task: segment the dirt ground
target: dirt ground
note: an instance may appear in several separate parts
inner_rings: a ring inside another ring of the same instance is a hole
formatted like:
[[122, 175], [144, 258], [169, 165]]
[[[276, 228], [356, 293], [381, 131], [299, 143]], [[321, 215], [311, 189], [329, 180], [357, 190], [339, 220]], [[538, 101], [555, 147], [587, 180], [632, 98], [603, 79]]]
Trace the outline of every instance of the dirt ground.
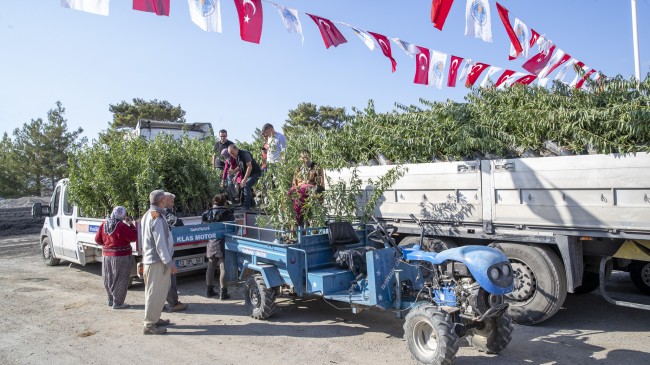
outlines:
[[[255, 321], [245, 313], [240, 287], [232, 287], [233, 299], [223, 302], [203, 297], [204, 285], [202, 274], [178, 278], [181, 300], [189, 304], [187, 312], [162, 314], [173, 322], [165, 336], [142, 336], [143, 288], [140, 283], [128, 292], [127, 301], [133, 307], [123, 311], [112, 310], [106, 304], [99, 263], [84, 267], [64, 262], [55, 267], [46, 267], [40, 260], [37, 235], [0, 237], [0, 364], [104, 364], [127, 363], [215, 364], [413, 364], [402, 337], [402, 320], [396, 319], [394, 313], [371, 310], [355, 315], [348, 310], [338, 310], [319, 299], [298, 300], [280, 299], [276, 315], [267, 321]], [[471, 348], [463, 341], [455, 364], [650, 364], [650, 312], [613, 306], [594, 294], [569, 295], [562, 310], [550, 320], [534, 327], [516, 326], [509, 346], [500, 355], [488, 355]], [[649, 300], [637, 294], [625, 273], [615, 273], [613, 278], [615, 291], [628, 298]]]

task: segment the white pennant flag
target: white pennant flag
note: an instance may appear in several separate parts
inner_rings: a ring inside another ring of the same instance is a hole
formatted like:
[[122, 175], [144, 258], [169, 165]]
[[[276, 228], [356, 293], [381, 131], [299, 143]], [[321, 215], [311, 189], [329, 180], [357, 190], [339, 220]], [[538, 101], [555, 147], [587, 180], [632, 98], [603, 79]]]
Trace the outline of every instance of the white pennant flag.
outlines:
[[514, 26], [513, 29], [524, 51], [518, 55], [512, 43], [510, 45], [510, 50], [509, 59], [512, 60], [516, 59], [519, 55], [523, 54], [526, 59], [528, 59], [530, 36], [531, 38], [531, 33], [527, 25], [517, 18], [515, 18]]
[[557, 80], [561, 82], [563, 82], [565, 76], [568, 69], [573, 67], [574, 64], [578, 62], [578, 60], [574, 58], [571, 58], [566, 64], [558, 73], [555, 78], [555, 80]]
[[471, 59], [465, 59], [465, 62], [459, 76], [457, 80], [460, 81], [461, 81], [465, 78], [469, 71], [475, 64]]
[[273, 3], [273, 6], [277, 8], [287, 31], [290, 33], [296, 33], [300, 34], [302, 40], [302, 44], [304, 44], [304, 35], [303, 35], [301, 23], [299, 19], [297, 10], [293, 9], [287, 8], [281, 5]]
[[481, 39], [486, 42], [492, 42], [490, 9], [488, 0], [467, 0], [466, 7], [466, 21], [465, 36], [472, 36]]
[[431, 56], [429, 72], [429, 86], [437, 88], [442, 90], [444, 75], [444, 71], [446, 64], [447, 54], [433, 50]]
[[198, 27], [207, 32], [215, 32], [222, 33], [222, 29], [220, 5], [220, 0], [188, 0], [189, 10], [192, 22], [196, 24]]
[[551, 80], [548, 78], [539, 78], [538, 81], [538, 85], [542, 87], [547, 87], [548, 83]]
[[109, 16], [109, 0], [61, 0], [61, 7], [68, 8], [78, 10], [95, 14], [100, 15]]
[[375, 43], [372, 37], [367, 33], [353, 26], [348, 25], [357, 35], [371, 51], [373, 51], [375, 47]]
[[406, 54], [412, 57], [420, 52], [419, 51], [416, 45], [407, 42], [399, 39], [400, 38], [391, 38], [391, 40], [395, 43], [402, 49], [403, 49]]
[[484, 88], [488, 87], [490, 80], [491, 76], [492, 76], [497, 72], [498, 72], [503, 69], [501, 67], [491, 66], [488, 70], [486, 75], [482, 82], [480, 83], [479, 87]]
[[553, 46], [553, 42], [552, 41], [545, 38], [543, 34], [538, 38], [537, 43], [539, 51], [547, 55], [549, 51], [552, 46]]

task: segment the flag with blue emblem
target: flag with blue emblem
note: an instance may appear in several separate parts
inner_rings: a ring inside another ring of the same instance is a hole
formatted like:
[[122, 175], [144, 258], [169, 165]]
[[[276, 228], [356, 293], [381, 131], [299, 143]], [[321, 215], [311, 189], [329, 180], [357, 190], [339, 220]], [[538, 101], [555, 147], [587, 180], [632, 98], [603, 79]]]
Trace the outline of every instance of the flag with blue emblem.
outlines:
[[300, 20], [299, 19], [297, 10], [291, 9], [278, 4], [274, 4], [272, 5], [278, 9], [281, 18], [286, 28], [289, 33], [298, 33], [301, 37], [303, 45], [304, 43], [304, 37]]
[[366, 32], [355, 27], [344, 23], [342, 23], [349, 26], [354, 32], [363, 42], [371, 51], [374, 51], [375, 45], [373, 38], [367, 33]]
[[109, 0], [61, 0], [61, 7], [92, 13], [94, 14], [108, 16], [109, 14]]
[[447, 54], [434, 50], [432, 52], [429, 71], [429, 86], [434, 87], [438, 89], [442, 89], [444, 77], [444, 71], [446, 64]]
[[222, 33], [220, 4], [220, 0], [188, 0], [189, 10], [192, 22], [196, 24], [198, 27], [207, 32], [215, 32]]
[[472, 36], [481, 39], [486, 42], [492, 42], [492, 40], [490, 10], [488, 0], [467, 0], [466, 11], [466, 21], [465, 36]]
[[[514, 27], [513, 29], [518, 40], [523, 49], [524, 58], [528, 59], [528, 54], [530, 46], [531, 33], [527, 25], [517, 18], [515, 18]], [[517, 58], [521, 53], [517, 51], [511, 42], [510, 49], [509, 60], [513, 60]]]
[[412, 57], [418, 54], [420, 52], [419, 51], [416, 45], [409, 43], [398, 38], [392, 38], [390, 39], [394, 42], [402, 49], [406, 52], [406, 54]]

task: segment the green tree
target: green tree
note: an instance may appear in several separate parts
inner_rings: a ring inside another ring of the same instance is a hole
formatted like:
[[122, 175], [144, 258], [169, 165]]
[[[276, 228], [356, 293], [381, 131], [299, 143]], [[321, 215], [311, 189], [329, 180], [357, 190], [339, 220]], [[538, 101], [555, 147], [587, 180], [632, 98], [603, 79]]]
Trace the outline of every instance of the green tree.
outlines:
[[134, 98], [131, 103], [124, 101], [117, 104], [109, 104], [109, 110], [113, 115], [113, 120], [110, 124], [111, 129], [126, 127], [134, 128], [139, 119], [149, 119], [159, 121], [185, 123], [185, 112], [180, 105], [174, 106], [169, 102], [165, 100], [161, 101], [154, 99], [149, 101], [139, 98]]
[[315, 103], [301, 103], [294, 109], [289, 111], [286, 123], [283, 129], [289, 135], [295, 134], [295, 129], [303, 127], [309, 128], [320, 127], [326, 129], [340, 129], [345, 123], [348, 118], [345, 108], [339, 108], [328, 106], [322, 106], [318, 107]]
[[20, 197], [22, 192], [22, 185], [19, 181], [18, 174], [20, 170], [18, 167], [15, 156], [13, 143], [6, 132], [5, 132], [0, 143], [0, 197], [11, 198]]

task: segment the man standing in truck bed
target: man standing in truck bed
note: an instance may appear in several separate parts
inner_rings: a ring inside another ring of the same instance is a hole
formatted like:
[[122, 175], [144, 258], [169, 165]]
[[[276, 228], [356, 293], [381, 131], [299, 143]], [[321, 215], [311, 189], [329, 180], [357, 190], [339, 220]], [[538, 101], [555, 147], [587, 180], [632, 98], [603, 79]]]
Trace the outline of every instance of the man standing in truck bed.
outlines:
[[227, 139], [227, 130], [223, 129], [219, 131], [219, 140], [215, 144], [214, 149], [214, 153], [212, 157], [212, 163], [214, 168], [218, 170], [223, 171], [224, 166], [224, 162], [221, 158], [223, 150], [227, 148], [234, 143]]
[[174, 249], [170, 230], [165, 219], [165, 192], [161, 190], [155, 190], [150, 193], [150, 208], [144, 215], [141, 222], [143, 245], [143, 256], [145, 292], [145, 313], [143, 333], [146, 335], [151, 334], [163, 334], [168, 331], [163, 326], [169, 324], [169, 320], [160, 319], [161, 314], [170, 286], [170, 275], [179, 272], [172, 257]]

